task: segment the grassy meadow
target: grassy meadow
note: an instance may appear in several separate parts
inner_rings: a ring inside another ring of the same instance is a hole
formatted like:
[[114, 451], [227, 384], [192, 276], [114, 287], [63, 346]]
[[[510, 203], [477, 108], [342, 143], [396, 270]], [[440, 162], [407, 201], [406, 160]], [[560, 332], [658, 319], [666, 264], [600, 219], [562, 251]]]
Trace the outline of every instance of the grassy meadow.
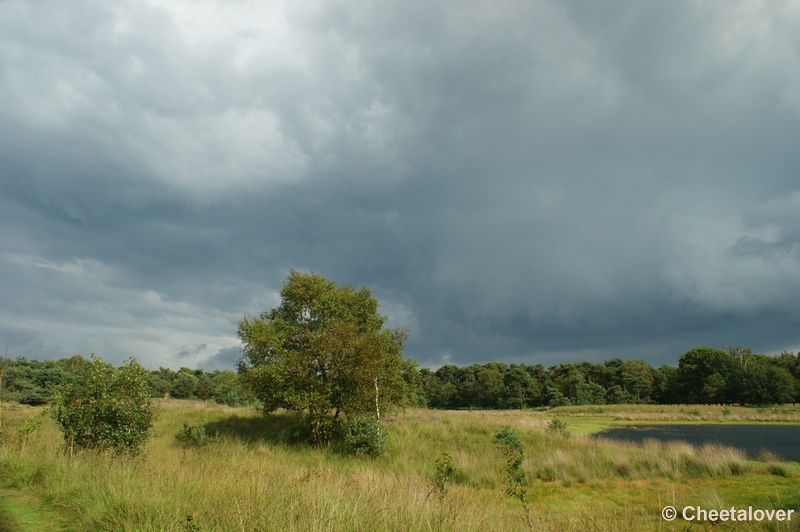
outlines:
[[[3, 404], [3, 430], [8, 436], [0, 448], [0, 530], [153, 531], [347, 531], [526, 530], [525, 514], [519, 501], [505, 494], [504, 458], [491, 439], [502, 426], [510, 425], [522, 436], [526, 451], [527, 496], [535, 530], [800, 530], [800, 517], [796, 512], [791, 523], [728, 523], [693, 525], [679, 518], [670, 524], [659, 517], [662, 506], [700, 505], [707, 508], [800, 508], [800, 465], [767, 458], [754, 462], [735, 449], [712, 446], [698, 447], [677, 443], [623, 444], [591, 438], [589, 434], [605, 428], [645, 422], [799, 422], [800, 407], [759, 408], [641, 405], [563, 407], [546, 411], [445, 411], [412, 409], [384, 418], [389, 435], [386, 453], [378, 458], [355, 458], [296, 442], [299, 418], [287, 413], [266, 418], [247, 408], [235, 408], [199, 402], [160, 400], [154, 434], [142, 455], [130, 458], [83, 452], [70, 456], [63, 454], [61, 435], [45, 407]], [[432, 492], [435, 460], [449, 451], [459, 471], [442, 500]], [[183, 447], [174, 437], [185, 421], [218, 436], [202, 447]], [[569, 439], [545, 429], [554, 414], [569, 424]], [[26, 420], [41, 420], [40, 432], [19, 433]]]

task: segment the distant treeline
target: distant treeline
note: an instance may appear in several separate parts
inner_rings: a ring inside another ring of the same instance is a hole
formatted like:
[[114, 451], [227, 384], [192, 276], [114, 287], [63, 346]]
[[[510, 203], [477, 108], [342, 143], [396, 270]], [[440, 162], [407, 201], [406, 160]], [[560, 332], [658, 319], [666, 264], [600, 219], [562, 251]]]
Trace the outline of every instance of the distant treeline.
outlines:
[[780, 404], [800, 401], [800, 355], [785, 351], [773, 357], [756, 354], [745, 348], [717, 349], [699, 346], [681, 356], [677, 368], [664, 365], [656, 369], [640, 359], [622, 360], [617, 358], [601, 363], [565, 363], [547, 368], [540, 365], [490, 363], [461, 367], [445, 365], [433, 372], [424, 368], [420, 370], [420, 389], [414, 401], [434, 408], [490, 408], [513, 409], [530, 407], [596, 404], [647, 403], [676, 404], [696, 403], [715, 404]]
[[[493, 362], [462, 367], [447, 364], [434, 371], [424, 368], [414, 375], [406, 375], [409, 404], [444, 409], [470, 408], [513, 409], [548, 406], [637, 403], [684, 404], [741, 404], [756, 405], [800, 402], [800, 353], [785, 352], [773, 357], [753, 353], [745, 348], [716, 349], [700, 346], [680, 356], [677, 368], [665, 365], [655, 368], [640, 359], [622, 360], [617, 358], [601, 363], [564, 363], [546, 368], [541, 364], [509, 364]], [[2, 375], [2, 399], [33, 405], [49, 403], [56, 387], [75, 380], [88, 361], [77, 354], [70, 358], [42, 362], [23, 359], [4, 360]], [[183, 368], [177, 371], [163, 367], [149, 372], [148, 379], [152, 397], [209, 400], [234, 407], [252, 403], [252, 398], [242, 387], [236, 373], [230, 370], [208, 372]]]
[[[60, 385], [75, 381], [88, 361], [78, 354], [70, 358], [43, 361], [29, 361], [24, 358], [6, 361], [2, 379], [2, 398], [25, 404], [37, 405], [48, 403], [52, 398], [53, 391]], [[218, 403], [236, 406], [247, 404], [250, 400], [241, 387], [237, 374], [231, 370], [207, 372], [201, 369], [182, 368], [177, 371], [163, 367], [158, 370], [150, 371], [147, 377], [152, 397], [162, 397], [167, 396], [180, 399], [189, 399], [212, 400]]]

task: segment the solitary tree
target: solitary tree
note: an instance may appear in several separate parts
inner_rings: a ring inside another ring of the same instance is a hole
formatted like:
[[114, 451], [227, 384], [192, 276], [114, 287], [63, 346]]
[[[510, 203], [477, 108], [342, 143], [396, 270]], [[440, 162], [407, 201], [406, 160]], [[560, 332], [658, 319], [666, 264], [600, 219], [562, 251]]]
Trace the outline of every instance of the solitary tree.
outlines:
[[329, 441], [334, 423], [341, 415], [357, 417], [372, 413], [379, 419], [380, 410], [402, 405], [406, 398], [406, 385], [402, 374], [414, 366], [402, 359], [402, 349], [407, 335], [404, 329], [384, 329], [386, 318], [378, 313], [378, 303], [367, 288], [357, 290], [347, 285], [339, 286], [314, 273], [304, 274], [293, 270], [281, 290], [281, 304], [257, 318], [244, 318], [239, 324], [239, 333], [243, 346], [243, 356], [238, 363], [243, 382], [263, 404], [265, 414], [281, 408], [308, 413], [314, 442]]

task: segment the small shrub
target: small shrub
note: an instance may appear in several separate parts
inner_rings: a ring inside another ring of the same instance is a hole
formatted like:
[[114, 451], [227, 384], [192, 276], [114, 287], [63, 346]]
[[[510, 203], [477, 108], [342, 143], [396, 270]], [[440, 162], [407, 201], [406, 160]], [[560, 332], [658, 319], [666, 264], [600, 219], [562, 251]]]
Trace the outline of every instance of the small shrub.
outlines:
[[523, 445], [521, 439], [514, 429], [509, 426], [504, 426], [501, 431], [497, 432], [494, 437], [494, 442], [501, 446], [504, 454], [519, 451], [523, 451]]
[[722, 414], [723, 416], [727, 416], [731, 415], [731, 411], [727, 406], [723, 409]]
[[184, 420], [182, 429], [177, 433], [175, 434], [175, 438], [183, 445], [187, 447], [201, 447], [207, 445], [216, 439], [208, 436], [204, 426], [203, 425], [195, 426], [190, 425]]
[[451, 455], [446, 451], [439, 460], [438, 458], [435, 463], [435, 471], [433, 481], [433, 488], [432, 493], [435, 493], [440, 500], [444, 500], [447, 490], [447, 485], [452, 481], [456, 474], [457, 470]]
[[526, 499], [526, 491], [522, 486], [526, 479], [525, 471], [521, 468], [524, 460], [524, 447], [518, 434], [509, 426], [504, 426], [501, 431], [497, 432], [494, 438], [494, 442], [499, 445], [506, 459], [506, 466], [505, 471], [507, 475], [508, 485], [505, 491], [509, 495], [519, 500], [523, 506], [526, 517], [527, 526], [532, 532], [533, 530], [530, 514]]
[[30, 419], [23, 422], [21, 426], [17, 430], [20, 452], [26, 448], [29, 441], [33, 436], [34, 432], [36, 438], [40, 437], [42, 421], [40, 420], [30, 420]]
[[701, 411], [700, 413], [699, 409], [694, 409], [689, 412], [692, 415], [700, 417], [701, 415]]
[[358, 456], [381, 456], [385, 450], [386, 438], [386, 431], [381, 429], [379, 422], [376, 419], [368, 418], [366, 419], [358, 419], [346, 422], [343, 427], [343, 451], [347, 454], [352, 454]]
[[27, 438], [35, 432], [38, 437], [41, 431], [42, 420], [29, 420], [31, 419], [24, 421], [22, 425], [17, 430], [19, 438]]
[[570, 433], [568, 429], [567, 423], [554, 416], [547, 426], [547, 430], [557, 435], [559, 435], [565, 438], [570, 438]]
[[154, 411], [151, 405], [146, 371], [133, 359], [128, 360], [118, 370], [92, 355], [92, 361], [84, 366], [77, 381], [66, 385], [55, 393], [52, 414], [63, 432], [66, 448], [71, 454], [75, 448], [98, 450], [111, 450], [118, 453], [125, 452], [134, 454], [139, 452], [148, 439], [153, 423]]

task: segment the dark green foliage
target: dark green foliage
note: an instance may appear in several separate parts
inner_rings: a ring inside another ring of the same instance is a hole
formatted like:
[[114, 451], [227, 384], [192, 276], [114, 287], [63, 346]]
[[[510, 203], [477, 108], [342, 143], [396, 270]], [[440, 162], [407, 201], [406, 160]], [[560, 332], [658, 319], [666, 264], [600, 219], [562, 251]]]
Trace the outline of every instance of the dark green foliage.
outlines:
[[22, 357], [9, 364], [4, 373], [2, 391], [4, 400], [11, 400], [22, 404], [39, 405], [48, 403], [52, 399], [54, 390], [58, 387], [75, 381], [77, 372], [88, 363], [81, 357], [77, 355], [68, 359], [41, 361], [28, 361]]
[[172, 387], [172, 383], [170, 377], [165, 373], [165, 368], [161, 368], [160, 371], [153, 371], [149, 373], [148, 372], [147, 381], [151, 393], [151, 397], [156, 398], [160, 398], [168, 396]]
[[665, 404], [710, 403], [759, 405], [764, 404], [783, 404], [800, 400], [800, 355], [785, 351], [774, 357], [755, 354], [748, 349], [739, 347], [725, 350], [699, 346], [680, 357], [678, 367], [662, 366], [656, 369], [639, 359], [623, 360], [615, 358], [600, 364], [587, 362], [562, 364], [545, 369], [540, 365], [488, 363], [461, 367], [446, 364], [434, 372], [424, 369], [420, 370], [421, 393], [425, 395], [428, 406], [435, 408], [503, 408], [552, 407], [594, 404], [657, 403]]
[[134, 359], [127, 361], [118, 369], [93, 356], [92, 361], [80, 369], [76, 381], [65, 385], [53, 395], [53, 416], [63, 432], [66, 446], [71, 453], [76, 448], [137, 453], [146, 442], [153, 423], [154, 411], [151, 405], [146, 373]]
[[198, 379], [189, 368], [181, 368], [172, 384], [170, 392], [170, 396], [177, 399], [182, 399], [197, 398], [196, 393], [199, 383]]
[[190, 425], [184, 420], [182, 428], [175, 436], [176, 440], [186, 447], [201, 447], [210, 443], [215, 440], [207, 434], [205, 427], [201, 425], [195, 426]]
[[233, 371], [229, 370], [209, 372], [199, 369], [182, 368], [177, 372], [163, 367], [158, 370], [149, 372], [147, 379], [152, 397], [157, 398], [168, 396], [177, 399], [188, 399], [211, 400], [217, 403], [235, 407], [251, 404], [252, 400], [243, 389], [239, 376]]
[[356, 456], [371, 456], [375, 457], [383, 454], [385, 450], [386, 438], [386, 429], [381, 430], [380, 424], [373, 418], [364, 418], [343, 423], [339, 429], [342, 433], [341, 444], [341, 450], [348, 454], [352, 454]]

